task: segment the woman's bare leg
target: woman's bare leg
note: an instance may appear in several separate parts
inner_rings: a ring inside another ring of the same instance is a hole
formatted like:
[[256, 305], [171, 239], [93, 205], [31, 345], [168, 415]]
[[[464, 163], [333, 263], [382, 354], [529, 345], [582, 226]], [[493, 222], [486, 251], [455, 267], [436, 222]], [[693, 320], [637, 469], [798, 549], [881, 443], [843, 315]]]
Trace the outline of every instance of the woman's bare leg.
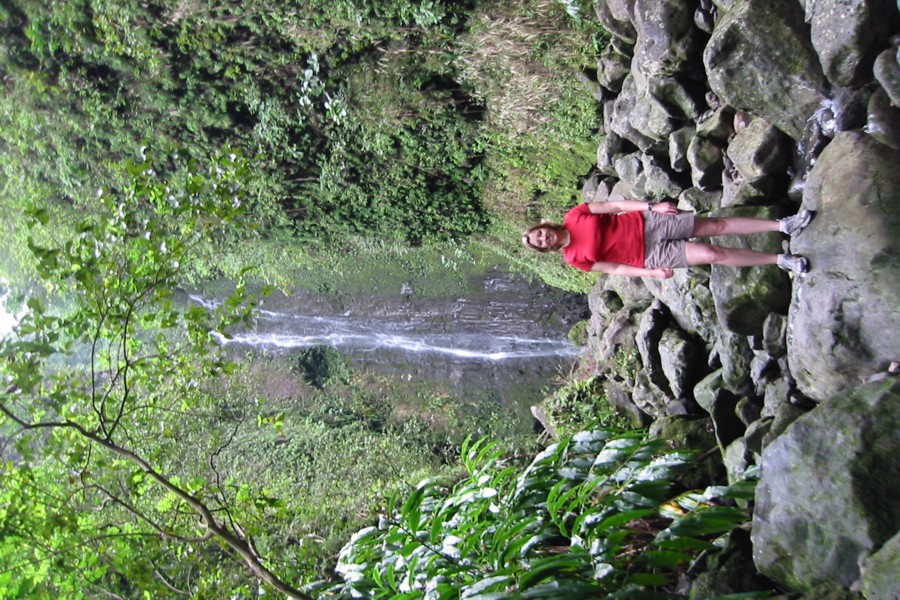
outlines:
[[686, 258], [689, 265], [714, 264], [742, 267], [777, 264], [778, 254], [765, 253], [741, 248], [731, 248], [696, 242], [686, 242], [685, 247]]
[[696, 217], [691, 237], [708, 237], [731, 234], [736, 235], [779, 231], [779, 222], [775, 220], [763, 219], [748, 217]]

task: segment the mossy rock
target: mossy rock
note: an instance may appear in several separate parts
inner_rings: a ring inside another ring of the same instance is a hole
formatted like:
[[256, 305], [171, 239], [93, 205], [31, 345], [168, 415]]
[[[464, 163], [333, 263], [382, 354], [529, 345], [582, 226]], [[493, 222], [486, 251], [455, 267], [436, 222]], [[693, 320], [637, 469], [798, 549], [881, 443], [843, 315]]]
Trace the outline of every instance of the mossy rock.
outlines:
[[[697, 419], [689, 419], [682, 417], [663, 417], [654, 421], [650, 428], [650, 435], [659, 439], [665, 440], [671, 447], [681, 450], [703, 452], [717, 446], [713, 425], [710, 418]], [[692, 489], [705, 487], [724, 478], [724, 468], [721, 454], [716, 452], [705, 456], [703, 461], [691, 463], [690, 470], [681, 475], [680, 480], [684, 486]]]
[[589, 320], [584, 320], [576, 323], [570, 328], [567, 334], [567, 338], [576, 346], [583, 346], [587, 345], [588, 339], [588, 330]]
[[736, 529], [729, 533], [726, 542], [721, 551], [712, 554], [707, 561], [704, 571], [693, 580], [688, 598], [691, 600], [700, 600], [733, 594], [771, 590], [775, 585], [757, 572], [752, 561], [752, 547], [749, 535], [746, 531]]

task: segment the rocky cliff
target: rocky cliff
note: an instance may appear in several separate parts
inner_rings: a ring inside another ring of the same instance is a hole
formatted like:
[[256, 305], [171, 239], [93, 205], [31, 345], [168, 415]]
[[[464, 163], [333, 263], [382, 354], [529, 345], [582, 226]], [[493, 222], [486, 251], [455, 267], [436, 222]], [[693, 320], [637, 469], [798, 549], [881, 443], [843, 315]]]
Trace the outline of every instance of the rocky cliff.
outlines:
[[[582, 190], [585, 201], [677, 198], [679, 207], [699, 214], [780, 217], [804, 207], [818, 212], [812, 224], [790, 242], [792, 251], [809, 257], [812, 271], [795, 279], [774, 268], [740, 269], [716, 266], [683, 270], [670, 280], [629, 280], [601, 276], [589, 299], [592, 311], [587, 356], [611, 400], [662, 436], [692, 428], [713, 434], [729, 480], [737, 480], [752, 466], [762, 467], [752, 526], [752, 557], [758, 570], [783, 588], [812, 597], [900, 599], [900, 382], [894, 377], [900, 355], [900, 59], [900, 16], [893, 0], [597, 0], [596, 15], [613, 36], [598, 62], [596, 96], [605, 118], [595, 172]], [[718, 240], [774, 252], [785, 242], [777, 233]], [[741, 585], [719, 581], [714, 593], [741, 592]], [[697, 580], [691, 593], [697, 599], [712, 593]]]

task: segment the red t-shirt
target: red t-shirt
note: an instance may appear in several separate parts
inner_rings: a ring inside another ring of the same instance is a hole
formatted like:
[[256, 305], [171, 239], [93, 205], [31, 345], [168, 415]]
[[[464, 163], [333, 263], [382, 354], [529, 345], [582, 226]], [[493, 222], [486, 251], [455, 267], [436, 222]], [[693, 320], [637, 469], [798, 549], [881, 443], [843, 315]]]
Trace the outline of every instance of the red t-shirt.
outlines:
[[609, 262], [644, 267], [644, 223], [643, 214], [639, 211], [615, 214], [592, 214], [587, 204], [583, 203], [567, 212], [563, 224], [570, 236], [570, 243], [562, 249], [566, 263], [588, 272], [595, 262]]

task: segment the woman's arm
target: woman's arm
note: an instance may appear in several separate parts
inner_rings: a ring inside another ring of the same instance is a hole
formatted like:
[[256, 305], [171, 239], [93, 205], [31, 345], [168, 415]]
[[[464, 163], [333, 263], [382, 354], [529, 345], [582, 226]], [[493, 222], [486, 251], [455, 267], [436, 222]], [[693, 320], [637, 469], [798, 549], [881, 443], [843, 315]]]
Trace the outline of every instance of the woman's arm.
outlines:
[[626, 200], [618, 201], [594, 202], [587, 203], [590, 212], [596, 214], [609, 214], [631, 212], [650, 210], [654, 212], [666, 214], [677, 214], [677, 206], [671, 202], [661, 202], [657, 204], [652, 204], [646, 201]]
[[615, 275], [631, 277], [651, 277], [665, 279], [672, 277], [674, 273], [673, 268], [665, 267], [654, 269], [649, 269], [617, 263], [605, 262], [595, 262], [590, 271]]

